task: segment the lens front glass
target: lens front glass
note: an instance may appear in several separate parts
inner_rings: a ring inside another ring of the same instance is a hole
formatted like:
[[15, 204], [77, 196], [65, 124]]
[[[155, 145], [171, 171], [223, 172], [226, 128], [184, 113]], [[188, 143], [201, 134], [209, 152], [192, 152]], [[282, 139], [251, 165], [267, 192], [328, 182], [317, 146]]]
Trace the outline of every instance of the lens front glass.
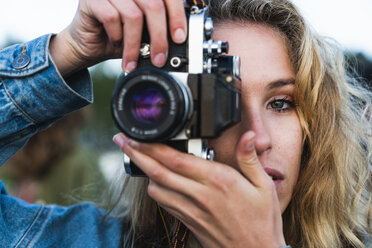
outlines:
[[164, 71], [153, 68], [144, 67], [136, 70], [123, 77], [121, 77], [113, 93], [112, 108], [114, 119], [120, 130], [124, 132], [129, 137], [136, 140], [146, 142], [160, 142], [168, 140], [179, 134], [184, 127], [191, 111], [193, 110], [190, 100], [191, 98], [184, 82], [186, 82], [186, 74], [176, 77]]
[[163, 114], [165, 110], [166, 106], [166, 100], [164, 96], [158, 89], [152, 88], [144, 88], [139, 90], [133, 95], [133, 99], [131, 108], [132, 114], [137, 120], [143, 123], [153, 123], [159, 121]]

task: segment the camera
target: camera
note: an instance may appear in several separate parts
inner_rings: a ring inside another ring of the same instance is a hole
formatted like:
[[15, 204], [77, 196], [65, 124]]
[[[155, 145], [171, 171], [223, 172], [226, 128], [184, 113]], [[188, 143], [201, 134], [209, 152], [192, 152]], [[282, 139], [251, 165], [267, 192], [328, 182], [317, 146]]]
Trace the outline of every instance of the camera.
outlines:
[[[183, 152], [190, 153], [203, 158], [212, 160], [214, 156], [213, 150], [204, 146], [203, 140], [218, 137], [222, 131], [240, 121], [241, 112], [239, 87], [240, 79], [240, 62], [238, 56], [228, 56], [223, 54], [228, 52], [228, 42], [214, 41], [210, 38], [213, 31], [213, 22], [206, 14], [206, 10], [194, 7], [186, 11], [188, 22], [188, 39], [182, 44], [173, 43], [171, 38], [168, 34], [169, 47], [167, 63], [160, 69], [152, 66], [150, 59], [151, 48], [149, 35], [145, 27], [142, 36], [142, 42], [137, 69], [125, 75], [120, 76], [112, 95], [111, 104], [112, 116], [117, 127], [130, 138], [142, 142], [160, 142], [165, 143]], [[124, 166], [127, 173], [133, 176], [141, 176], [145, 174], [124, 154]]]

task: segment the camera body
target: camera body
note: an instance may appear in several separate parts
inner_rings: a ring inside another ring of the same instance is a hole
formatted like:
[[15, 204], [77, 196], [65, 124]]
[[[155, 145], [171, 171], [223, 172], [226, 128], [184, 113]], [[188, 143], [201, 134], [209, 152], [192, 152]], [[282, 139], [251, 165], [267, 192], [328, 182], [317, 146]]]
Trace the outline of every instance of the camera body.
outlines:
[[[129, 137], [140, 142], [162, 142], [174, 147], [179, 150], [207, 159], [213, 159], [214, 155], [213, 150], [204, 146], [203, 140], [218, 137], [223, 130], [240, 121], [240, 116], [239, 69], [240, 64], [239, 57], [221, 55], [228, 52], [228, 43], [210, 40], [213, 29], [212, 19], [206, 17], [204, 9], [193, 8], [187, 15], [189, 31], [187, 41], [182, 44], [173, 43], [172, 39], [168, 37], [169, 47], [167, 63], [161, 69], [153, 67], [150, 60], [150, 41], [148, 33], [145, 28], [142, 37], [142, 44], [137, 69], [130, 73], [120, 77], [113, 93], [111, 104], [113, 118], [119, 129]], [[133, 176], [144, 175], [142, 171], [125, 156], [124, 165], [127, 173]]]

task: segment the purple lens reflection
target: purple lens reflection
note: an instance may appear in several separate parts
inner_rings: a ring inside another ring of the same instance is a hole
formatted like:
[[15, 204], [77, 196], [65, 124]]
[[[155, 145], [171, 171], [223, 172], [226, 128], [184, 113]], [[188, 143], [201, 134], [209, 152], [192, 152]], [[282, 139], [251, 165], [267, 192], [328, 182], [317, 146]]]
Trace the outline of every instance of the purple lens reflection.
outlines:
[[137, 92], [133, 97], [132, 108], [132, 112], [135, 118], [142, 122], [149, 123], [155, 122], [159, 120], [164, 110], [166, 101], [163, 95], [159, 90], [152, 88], [146, 88]]

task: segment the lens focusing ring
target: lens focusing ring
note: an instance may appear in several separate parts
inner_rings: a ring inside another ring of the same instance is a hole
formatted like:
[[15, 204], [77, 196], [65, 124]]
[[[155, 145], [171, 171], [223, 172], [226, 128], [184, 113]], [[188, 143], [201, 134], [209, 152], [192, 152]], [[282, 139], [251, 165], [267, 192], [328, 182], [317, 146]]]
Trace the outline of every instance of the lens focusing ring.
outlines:
[[[179, 133], [185, 125], [190, 112], [192, 111], [191, 100], [185, 85], [179, 82], [165, 71], [150, 67], [151, 68], [143, 68], [136, 70], [121, 78], [115, 88], [112, 99], [112, 113], [116, 124], [126, 135], [133, 139], [144, 142], [159, 142], [168, 140]], [[143, 105], [144, 100], [138, 100], [138, 95], [143, 96], [142, 92], [157, 92], [157, 95], [162, 96], [156, 98], [158, 101], [143, 111], [132, 111], [138, 109], [135, 103], [139, 101]], [[152, 116], [157, 118], [145, 120], [137, 113], [151, 113], [154, 108], [157, 112]]]

